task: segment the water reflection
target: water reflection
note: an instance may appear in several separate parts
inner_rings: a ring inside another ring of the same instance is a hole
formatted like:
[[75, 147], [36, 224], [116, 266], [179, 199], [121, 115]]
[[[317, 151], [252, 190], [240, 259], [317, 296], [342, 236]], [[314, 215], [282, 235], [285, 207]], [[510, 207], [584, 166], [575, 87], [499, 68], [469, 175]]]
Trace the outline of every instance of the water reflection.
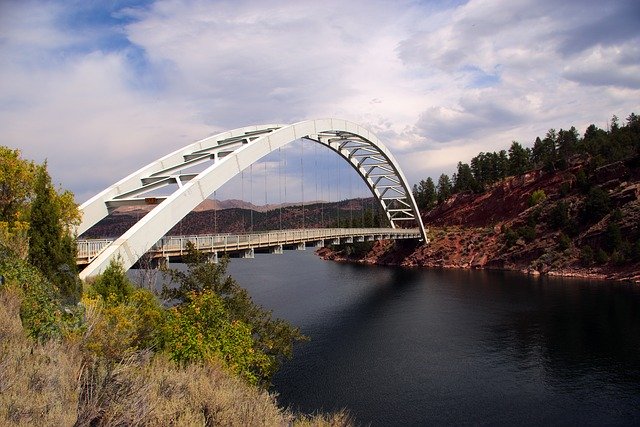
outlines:
[[598, 373], [618, 383], [638, 383], [640, 379], [637, 364], [640, 347], [640, 316], [638, 310], [638, 290], [630, 286], [614, 284], [586, 283], [566, 281], [531, 280], [512, 292], [521, 295], [521, 305], [513, 304], [508, 297], [499, 302], [506, 312], [488, 328], [485, 344], [495, 351], [504, 350], [505, 354], [525, 363], [534, 363], [535, 358], [539, 360], [552, 384]]
[[347, 407], [361, 422], [375, 425], [542, 424], [634, 424], [640, 420], [640, 291], [632, 286], [534, 278], [518, 274], [478, 271], [415, 270], [347, 265], [321, 261], [310, 252], [232, 261], [229, 272], [248, 288], [257, 301], [302, 328], [312, 341], [296, 346], [294, 357], [276, 376], [274, 384], [282, 403], [309, 412]]

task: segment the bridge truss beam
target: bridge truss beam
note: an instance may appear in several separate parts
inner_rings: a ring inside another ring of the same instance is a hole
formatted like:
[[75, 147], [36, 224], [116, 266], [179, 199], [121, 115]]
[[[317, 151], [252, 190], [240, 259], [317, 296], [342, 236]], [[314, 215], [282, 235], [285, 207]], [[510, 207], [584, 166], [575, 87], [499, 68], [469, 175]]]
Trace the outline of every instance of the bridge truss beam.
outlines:
[[[375, 135], [356, 123], [338, 119], [321, 119], [304, 121], [290, 125], [274, 124], [241, 128], [215, 135], [189, 145], [151, 163], [111, 186], [81, 205], [82, 221], [76, 232], [81, 234], [106, 216], [112, 210], [120, 206], [158, 204], [150, 212], [104, 250], [80, 273], [82, 279], [101, 273], [113, 258], [119, 258], [125, 269], [129, 268], [170, 230], [175, 225], [199, 204], [232, 178], [266, 155], [298, 139], [306, 139], [322, 144], [337, 153], [357, 171], [380, 204], [392, 228], [397, 228], [401, 221], [415, 221], [425, 242], [427, 237], [417, 206], [406, 179], [394, 157]], [[145, 194], [169, 185], [173, 185], [178, 188], [166, 197], [156, 197]], [[194, 173], [189, 169], [205, 166], [204, 170]]]

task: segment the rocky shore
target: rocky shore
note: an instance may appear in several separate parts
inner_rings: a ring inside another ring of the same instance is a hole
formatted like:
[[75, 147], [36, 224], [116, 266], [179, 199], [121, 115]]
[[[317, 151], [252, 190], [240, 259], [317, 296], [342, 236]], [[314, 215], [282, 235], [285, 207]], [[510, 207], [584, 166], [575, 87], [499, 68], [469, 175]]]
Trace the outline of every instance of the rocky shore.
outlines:
[[499, 246], [494, 238], [475, 237], [477, 243], [465, 245], [461, 242], [470, 240], [483, 230], [466, 229], [468, 230], [453, 229], [446, 232], [443, 238], [433, 240], [427, 245], [416, 246], [399, 244], [392, 241], [383, 241], [375, 242], [366, 254], [355, 254], [340, 248], [320, 248], [315, 252], [324, 260], [372, 265], [398, 266], [420, 268], [483, 269], [518, 271], [526, 274], [581, 278], [591, 280], [610, 280], [640, 284], [640, 265], [634, 265], [623, 268], [612, 268], [608, 266], [593, 266], [585, 267], [566, 262], [565, 265], [553, 266], [545, 265], [537, 267], [525, 262], [506, 262], [497, 252]]
[[[585, 167], [585, 163], [577, 163], [564, 170], [550, 173], [538, 170], [503, 180], [481, 194], [459, 193], [424, 214], [423, 219], [431, 241], [426, 245], [411, 244], [401, 241], [384, 241], [355, 248], [336, 247], [322, 249], [317, 252], [323, 259], [371, 264], [429, 268], [492, 269], [518, 271], [528, 274], [571, 277], [640, 283], [640, 171], [636, 164], [616, 162], [589, 172], [589, 184], [603, 195], [605, 205], [597, 216], [590, 214], [594, 211], [593, 193], [582, 190], [578, 178]], [[545, 196], [533, 204], [531, 195], [536, 192]]]

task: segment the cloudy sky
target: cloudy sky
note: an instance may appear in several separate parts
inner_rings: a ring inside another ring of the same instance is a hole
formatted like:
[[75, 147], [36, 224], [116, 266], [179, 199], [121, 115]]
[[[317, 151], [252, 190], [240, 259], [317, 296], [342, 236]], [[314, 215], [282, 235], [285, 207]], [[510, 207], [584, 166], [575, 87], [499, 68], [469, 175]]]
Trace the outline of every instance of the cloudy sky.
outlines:
[[507, 148], [513, 139], [527, 145], [551, 128], [575, 126], [582, 132], [590, 122], [604, 128], [613, 114], [625, 119], [631, 112], [640, 113], [640, 2], [636, 0], [499, 0], [378, 1], [372, 0], [277, 1], [263, 0], [58, 1], [0, 0], [0, 144], [21, 149], [24, 157], [40, 161], [47, 159], [54, 181], [75, 192], [79, 203], [132, 171], [173, 150], [218, 131], [259, 123], [290, 123], [310, 118], [337, 117], [359, 122], [374, 131], [395, 154], [411, 183], [430, 176], [453, 172], [458, 160], [466, 161], [479, 152]]

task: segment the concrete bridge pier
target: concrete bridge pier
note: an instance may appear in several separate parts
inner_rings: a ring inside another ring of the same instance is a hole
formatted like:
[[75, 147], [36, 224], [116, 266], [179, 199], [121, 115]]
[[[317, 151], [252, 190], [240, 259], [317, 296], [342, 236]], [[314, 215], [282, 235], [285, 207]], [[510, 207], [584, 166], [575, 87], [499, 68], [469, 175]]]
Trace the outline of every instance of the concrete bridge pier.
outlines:
[[316, 240], [318, 241], [313, 241], [308, 244], [309, 247], [316, 248], [321, 248], [325, 246], [325, 241], [323, 240]]
[[245, 259], [254, 259], [255, 257], [255, 252], [253, 248], [249, 248], [240, 252], [240, 258]]
[[283, 254], [284, 252], [283, 245], [275, 245], [277, 246], [270, 247], [269, 250], [269, 254]]

